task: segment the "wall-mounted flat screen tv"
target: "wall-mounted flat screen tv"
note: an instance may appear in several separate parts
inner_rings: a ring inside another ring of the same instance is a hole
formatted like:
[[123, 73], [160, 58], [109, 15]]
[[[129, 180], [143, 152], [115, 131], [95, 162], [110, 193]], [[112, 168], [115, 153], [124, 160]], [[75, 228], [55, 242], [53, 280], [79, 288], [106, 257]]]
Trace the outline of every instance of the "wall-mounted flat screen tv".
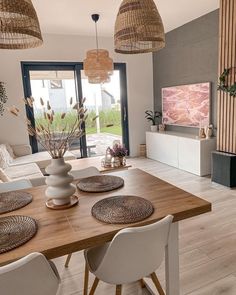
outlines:
[[162, 90], [162, 97], [163, 119], [163, 124], [170, 125], [182, 126], [191, 127], [204, 127], [209, 125], [210, 107], [211, 85], [208, 81], [207, 83], [201, 83], [188, 85], [184, 85], [164, 88]]

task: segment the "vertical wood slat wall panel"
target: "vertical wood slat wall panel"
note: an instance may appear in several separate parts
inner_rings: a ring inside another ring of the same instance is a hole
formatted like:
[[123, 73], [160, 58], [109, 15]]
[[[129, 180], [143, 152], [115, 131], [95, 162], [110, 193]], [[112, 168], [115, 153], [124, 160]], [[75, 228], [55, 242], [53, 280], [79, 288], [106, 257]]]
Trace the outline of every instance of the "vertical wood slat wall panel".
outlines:
[[[220, 33], [219, 56], [219, 75], [223, 72], [225, 68], [230, 68], [236, 66], [236, 0], [220, 0]], [[236, 153], [236, 98], [232, 97], [228, 94], [220, 91], [218, 93], [218, 116], [217, 121], [218, 125], [217, 140], [217, 150], [225, 152]], [[235, 80], [235, 74], [230, 76], [232, 84]]]
[[[233, 122], [233, 130], [232, 134], [233, 138], [232, 143], [232, 152], [235, 152], [236, 150], [236, 119], [235, 121], [236, 115], [236, 101], [233, 97], [233, 110], [232, 108], [233, 116], [232, 120]], [[236, 51], [236, 1], [233, 1], [233, 19], [232, 21], [233, 29], [232, 36], [233, 34], [232, 41], [232, 45]], [[236, 65], [236, 52], [232, 51], [232, 63], [235, 67]], [[232, 81], [235, 81], [236, 77], [236, 73], [234, 71], [234, 74], [232, 76]]]
[[[217, 149], [219, 150], [223, 150], [223, 141], [221, 131], [223, 128], [223, 102], [222, 93], [220, 92], [218, 92], [218, 118], [217, 123], [218, 127], [217, 132]], [[219, 69], [219, 73], [221, 73], [221, 71], [223, 60], [222, 61], [223, 55], [223, 48], [224, 48], [222, 40], [223, 38], [223, 33], [224, 27], [223, 23], [224, 5], [223, 0], [221, 0], [220, 11], [220, 18], [219, 33], [220, 37], [219, 42], [219, 63], [218, 67]]]
[[[229, 131], [230, 135], [228, 139], [229, 150], [232, 151], [233, 149], [233, 130], [234, 124], [230, 124], [233, 120], [233, 108], [234, 110], [233, 103], [234, 101], [231, 96], [230, 98], [229, 105], [229, 114], [228, 118], [229, 126]], [[229, 36], [229, 40], [232, 40], [232, 44], [233, 42], [233, 28], [234, 10], [234, 1], [231, 1], [230, 4], [230, 21]], [[229, 65], [232, 66], [233, 62], [233, 48], [231, 45], [229, 48], [229, 57], [230, 57], [229, 61]], [[232, 82], [232, 78], [231, 76], [230, 83]]]

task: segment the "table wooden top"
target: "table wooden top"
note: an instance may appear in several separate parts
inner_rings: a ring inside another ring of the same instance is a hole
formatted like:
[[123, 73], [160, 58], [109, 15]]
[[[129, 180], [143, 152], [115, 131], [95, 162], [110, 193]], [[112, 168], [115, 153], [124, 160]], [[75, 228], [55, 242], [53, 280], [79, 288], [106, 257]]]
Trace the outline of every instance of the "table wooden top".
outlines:
[[59, 211], [54, 211], [45, 207], [45, 186], [26, 190], [33, 195], [33, 202], [24, 208], [18, 210], [1, 216], [17, 215], [24, 215], [32, 217], [38, 221], [38, 231], [35, 237], [23, 246], [9, 252], [0, 255], [0, 265], [6, 264], [12, 261], [20, 258], [32, 252], [40, 252], [46, 255], [49, 259], [54, 258], [87, 248], [93, 246], [98, 245], [111, 240], [116, 233], [129, 225], [111, 225], [100, 222], [91, 216], [91, 207], [99, 200], [106, 197], [124, 194], [143, 197], [151, 201], [155, 209], [154, 213], [147, 219], [141, 222], [131, 225], [144, 225], [152, 223], [170, 214], [174, 215], [174, 222], [179, 221], [211, 211], [211, 205], [210, 203], [157, 178], [139, 169], [133, 169], [113, 173], [124, 178], [125, 184], [123, 188], [107, 193], [93, 193], [77, 192], [79, 199], [79, 205], [70, 209]]
[[83, 158], [74, 160], [66, 161], [72, 166], [72, 170], [79, 170], [87, 168], [91, 166], [96, 167], [100, 172], [101, 173], [106, 173], [123, 170], [127, 169], [133, 166], [129, 165], [128, 160], [126, 160], [127, 162], [125, 166], [115, 167], [102, 167], [101, 162], [103, 157], [98, 156], [100, 157], [98, 157], [93, 157]]

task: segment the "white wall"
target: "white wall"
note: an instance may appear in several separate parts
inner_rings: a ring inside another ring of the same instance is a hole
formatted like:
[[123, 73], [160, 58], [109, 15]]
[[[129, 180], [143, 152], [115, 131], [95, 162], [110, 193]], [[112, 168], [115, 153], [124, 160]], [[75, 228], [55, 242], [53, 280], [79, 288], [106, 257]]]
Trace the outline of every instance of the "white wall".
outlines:
[[[23, 92], [23, 88], [20, 61], [76, 61], [81, 62], [85, 58], [85, 54], [88, 49], [94, 48], [95, 44], [94, 38], [89, 37], [61, 35], [44, 35], [44, 46], [35, 49], [25, 50], [0, 50], [0, 81], [6, 82], [6, 88], [9, 99], [7, 105], [15, 104], [24, 112], [24, 106], [22, 102]], [[131, 156], [137, 155], [139, 150], [139, 144], [145, 142], [145, 132], [149, 126], [145, 120], [144, 115], [144, 111], [153, 108], [153, 79], [152, 58], [152, 54], [130, 55], [122, 55], [113, 53], [113, 38], [100, 38], [100, 46], [108, 49], [115, 62], [127, 62], [128, 96], [129, 118], [130, 145]], [[5, 112], [2, 118], [0, 116], [0, 142], [8, 142], [11, 144], [21, 144], [28, 143], [28, 136], [25, 125], [16, 118], [14, 118]]]

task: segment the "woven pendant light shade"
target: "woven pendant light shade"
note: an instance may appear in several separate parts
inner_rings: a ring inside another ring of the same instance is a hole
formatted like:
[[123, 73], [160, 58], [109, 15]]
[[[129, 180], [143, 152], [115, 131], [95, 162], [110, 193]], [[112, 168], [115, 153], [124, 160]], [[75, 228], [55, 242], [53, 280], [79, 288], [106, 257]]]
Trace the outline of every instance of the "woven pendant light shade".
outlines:
[[98, 42], [98, 40], [97, 23], [99, 19], [99, 15], [97, 14], [93, 14], [91, 19], [95, 22], [96, 38], [96, 49], [89, 50], [86, 55], [86, 60], [85, 58], [83, 65], [85, 75], [89, 78], [88, 79], [89, 83], [94, 84], [100, 84], [108, 82], [110, 82], [110, 77], [113, 73], [114, 68], [113, 61], [109, 56], [109, 52], [107, 50], [103, 49], [99, 49]]
[[110, 77], [113, 73], [114, 66], [113, 64], [113, 60], [109, 57], [109, 53], [107, 50], [103, 49], [94, 49], [88, 51], [86, 57], [84, 61], [84, 72], [87, 77], [88, 77], [89, 83], [96, 84], [104, 83], [110, 81]]
[[33, 48], [41, 45], [43, 42], [38, 19], [36, 12], [31, 1], [32, 0], [0, 0], [0, 49], [22, 49]]
[[115, 51], [119, 53], [130, 54], [152, 52], [157, 51], [161, 49], [165, 46], [165, 36], [163, 23], [161, 17], [153, 0], [123, 0], [119, 9], [116, 21], [115, 28]]

